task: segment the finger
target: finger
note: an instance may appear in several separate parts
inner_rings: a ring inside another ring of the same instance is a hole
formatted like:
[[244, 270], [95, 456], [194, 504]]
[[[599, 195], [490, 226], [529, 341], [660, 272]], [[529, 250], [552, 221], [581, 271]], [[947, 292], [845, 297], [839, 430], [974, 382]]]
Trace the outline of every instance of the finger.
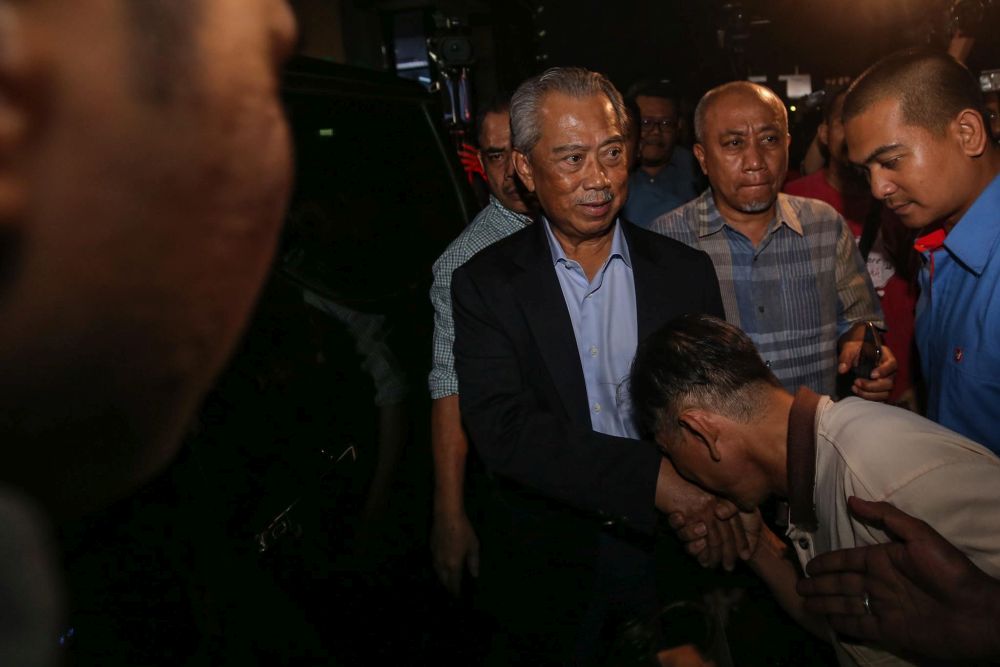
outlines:
[[707, 546], [707, 541], [704, 539], [689, 542], [685, 545], [685, 549], [691, 556], [698, 556], [703, 553], [703, 552]]
[[858, 547], [849, 549], [838, 550], [818, 555], [807, 564], [806, 570], [810, 577], [815, 577], [827, 573], [854, 572], [863, 574], [866, 570], [866, 558], [867, 550], [877, 547]]
[[740, 513], [739, 509], [735, 504], [730, 501], [721, 498], [716, 501], [714, 513], [717, 518], [724, 521], [733, 517]]
[[731, 572], [735, 567], [737, 560], [737, 553], [736, 538], [734, 534], [734, 521], [730, 520], [731, 521], [719, 522], [718, 527], [721, 540], [721, 560], [723, 567], [727, 572]]
[[708, 533], [705, 523], [701, 522], [697, 522], [675, 531], [675, 533], [680, 540], [685, 543], [694, 541], [705, 538]]
[[723, 541], [719, 529], [719, 523], [714, 521], [706, 525], [707, 531], [706, 537], [707, 545], [704, 566], [715, 568], [718, 565], [722, 557], [722, 545]]
[[842, 346], [838, 358], [838, 373], [842, 374], [847, 372], [857, 364], [860, 353], [861, 345], [859, 341], [847, 341]]
[[834, 595], [836, 596], [819, 596], [807, 597], [803, 599], [803, 608], [810, 613], [824, 615], [845, 615], [858, 616], [867, 615], [862, 596]]
[[865, 585], [865, 577], [857, 573], [832, 573], [799, 579], [795, 588], [802, 596], [839, 596], [862, 597], [867, 589]]
[[825, 617], [829, 624], [836, 632], [856, 638], [879, 642], [883, 641], [877, 618], [873, 615], [865, 614], [860, 615], [836, 614]]
[[740, 559], [745, 560], [749, 559], [752, 554], [752, 550], [746, 528], [744, 524], [744, 519], [741, 514], [740, 516], [736, 516], [728, 521], [732, 524], [733, 534], [735, 541], [734, 545], [736, 552]]
[[888, 348], [883, 347], [883, 358], [880, 364], [873, 370], [872, 375], [873, 378], [885, 378], [893, 376], [898, 371], [898, 363], [895, 357], [888, 353]]
[[867, 400], [885, 402], [889, 397], [894, 384], [893, 378], [889, 378], [874, 380], [859, 379], [855, 380], [852, 386], [852, 390], [854, 394]]
[[939, 537], [938, 533], [924, 521], [907, 514], [887, 502], [870, 502], [853, 496], [848, 499], [848, 505], [852, 514], [873, 526], [884, 529], [899, 540], [910, 541]]
[[672, 513], [668, 516], [668, 522], [671, 527], [676, 531], [682, 528], [686, 525], [686, 519], [684, 515], [680, 513], [676, 512]]

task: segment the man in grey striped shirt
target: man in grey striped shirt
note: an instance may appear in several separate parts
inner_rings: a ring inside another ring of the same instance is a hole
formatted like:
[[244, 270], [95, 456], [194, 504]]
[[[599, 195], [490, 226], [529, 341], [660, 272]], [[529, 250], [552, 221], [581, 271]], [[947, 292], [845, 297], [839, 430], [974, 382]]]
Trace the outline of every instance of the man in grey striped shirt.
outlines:
[[479, 158], [491, 192], [489, 203], [449, 246], [433, 266], [434, 278], [430, 294], [435, 313], [433, 340], [433, 361], [429, 381], [432, 404], [432, 443], [435, 476], [434, 503], [431, 543], [434, 568], [440, 580], [454, 594], [458, 596], [466, 570], [475, 577], [478, 573], [478, 539], [465, 511], [464, 484], [468, 442], [460, 418], [458, 402], [458, 383], [453, 357], [454, 329], [451, 296], [451, 278], [454, 271], [481, 250], [531, 223], [528, 206], [521, 198], [514, 179], [511, 158], [509, 99], [502, 99], [484, 107], [478, 119]]
[[[649, 228], [709, 253], [717, 273], [728, 320], [748, 333], [765, 362], [790, 392], [803, 385], [823, 394], [836, 395], [837, 376], [857, 365], [866, 321], [885, 328], [879, 303], [850, 230], [839, 213], [823, 202], [779, 193], [787, 172], [789, 142], [787, 112], [781, 100], [768, 88], [740, 80], [717, 87], [701, 98], [695, 113], [695, 155], [712, 186], [697, 199], [656, 219]], [[883, 346], [882, 360], [868, 378], [856, 378], [850, 388], [856, 395], [873, 400], [888, 400], [897, 363], [892, 351]]]

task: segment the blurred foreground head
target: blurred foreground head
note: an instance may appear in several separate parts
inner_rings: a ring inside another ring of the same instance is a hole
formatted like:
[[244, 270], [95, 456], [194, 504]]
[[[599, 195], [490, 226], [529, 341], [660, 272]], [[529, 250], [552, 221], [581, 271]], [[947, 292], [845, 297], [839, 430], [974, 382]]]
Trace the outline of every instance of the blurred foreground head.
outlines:
[[73, 513], [117, 497], [159, 469], [174, 453], [188, 417], [226, 359], [242, 328], [270, 263], [289, 188], [290, 156], [288, 133], [278, 97], [278, 74], [294, 40], [294, 21], [284, 0], [0, 0], [0, 444], [0, 482], [25, 490], [56, 513]]

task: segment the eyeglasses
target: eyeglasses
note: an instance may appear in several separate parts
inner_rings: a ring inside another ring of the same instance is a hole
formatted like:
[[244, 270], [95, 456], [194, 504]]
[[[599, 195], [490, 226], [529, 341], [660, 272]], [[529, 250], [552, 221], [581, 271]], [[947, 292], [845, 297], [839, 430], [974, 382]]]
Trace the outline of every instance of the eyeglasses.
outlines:
[[657, 129], [661, 132], [666, 132], [674, 130], [677, 125], [677, 119], [665, 119], [643, 118], [640, 121], [641, 130], [644, 132], [649, 132]]

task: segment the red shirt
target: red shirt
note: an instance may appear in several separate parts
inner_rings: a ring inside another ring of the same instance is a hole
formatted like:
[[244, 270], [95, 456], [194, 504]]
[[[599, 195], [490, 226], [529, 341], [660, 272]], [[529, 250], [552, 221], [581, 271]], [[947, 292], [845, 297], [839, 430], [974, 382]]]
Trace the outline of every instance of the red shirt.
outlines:
[[[881, 229], [867, 259], [868, 270], [880, 299], [888, 329], [883, 338], [895, 355], [899, 366], [890, 400], [894, 401], [912, 385], [912, 372], [916, 363], [914, 340], [914, 316], [917, 293], [916, 282], [904, 280], [897, 272], [884, 240], [896, 238], [906, 234], [905, 226], [887, 209], [883, 209]], [[856, 239], [860, 240], [865, 220], [874, 201], [869, 195], [847, 196], [833, 188], [826, 180], [826, 168], [785, 184], [784, 191], [792, 195], [818, 199], [831, 205], [844, 217]]]

